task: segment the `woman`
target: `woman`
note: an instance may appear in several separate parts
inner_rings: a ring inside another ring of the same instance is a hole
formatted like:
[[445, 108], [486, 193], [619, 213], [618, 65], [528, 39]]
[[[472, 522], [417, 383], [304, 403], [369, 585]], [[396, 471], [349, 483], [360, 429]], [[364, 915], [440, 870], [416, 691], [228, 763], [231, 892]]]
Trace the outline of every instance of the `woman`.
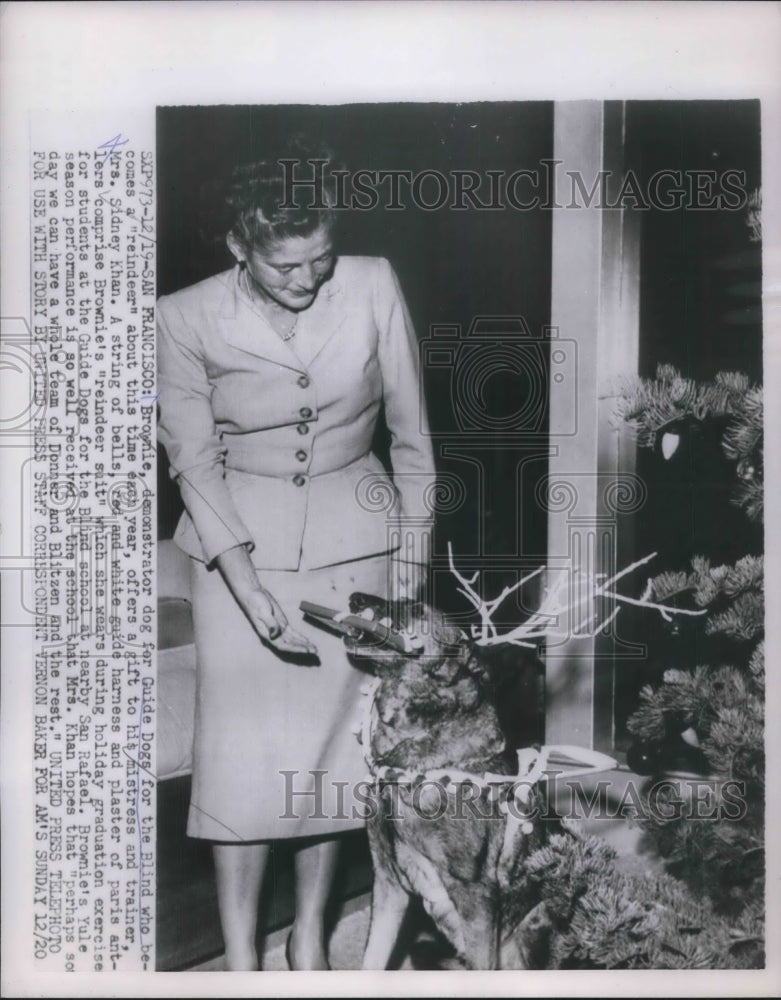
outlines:
[[[336, 833], [362, 825], [360, 802], [352, 793], [366, 772], [352, 728], [362, 676], [347, 660], [340, 638], [304, 622], [298, 609], [302, 599], [344, 609], [351, 591], [414, 593], [420, 587], [429, 548], [430, 513], [426, 501], [433, 474], [432, 455], [420, 402], [416, 340], [397, 280], [385, 259], [335, 256], [335, 200], [327, 172], [313, 199], [307, 190], [296, 207], [286, 209], [281, 166], [272, 159], [235, 170], [226, 201], [233, 215], [226, 241], [237, 263], [232, 269], [158, 300], [160, 433], [186, 508], [174, 538], [191, 557], [198, 678], [193, 778], [188, 835], [214, 840], [215, 871], [228, 970], [257, 969], [255, 935], [259, 893], [272, 839], [300, 837], [296, 860], [296, 917], [288, 944], [288, 960], [293, 969], [328, 969], [323, 919], [337, 856]], [[394, 487], [370, 448], [381, 405], [390, 431]], [[399, 522], [405, 538], [399, 551]]]

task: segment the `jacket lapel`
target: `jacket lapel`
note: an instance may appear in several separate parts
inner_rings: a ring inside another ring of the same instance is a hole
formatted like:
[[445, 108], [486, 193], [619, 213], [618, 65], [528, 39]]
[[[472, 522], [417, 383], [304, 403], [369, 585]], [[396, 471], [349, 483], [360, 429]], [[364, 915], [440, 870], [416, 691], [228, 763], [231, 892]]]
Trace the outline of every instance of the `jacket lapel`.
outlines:
[[236, 266], [230, 274], [219, 311], [222, 328], [226, 341], [235, 348], [280, 365], [297, 370], [301, 370], [301, 363], [286, 342], [282, 340], [266, 320], [262, 313], [254, 307], [241, 290], [238, 281], [240, 270]]
[[342, 297], [340, 284], [333, 277], [323, 285], [311, 307], [300, 315], [298, 325], [299, 331], [307, 330], [306, 341], [315, 345], [305, 362], [296, 354], [292, 341], [285, 342], [269, 324], [262, 313], [252, 304], [239, 286], [238, 279], [240, 271], [237, 266], [230, 275], [220, 308], [220, 316], [226, 341], [232, 346], [255, 356], [298, 371], [304, 371], [314, 360], [345, 321], [346, 317], [339, 307]]
[[298, 325], [306, 330], [306, 341], [302, 338], [301, 344], [312, 345], [305, 358], [307, 366], [311, 365], [347, 319], [342, 288], [338, 280], [337, 272], [321, 288], [316, 299], [311, 308], [301, 315]]

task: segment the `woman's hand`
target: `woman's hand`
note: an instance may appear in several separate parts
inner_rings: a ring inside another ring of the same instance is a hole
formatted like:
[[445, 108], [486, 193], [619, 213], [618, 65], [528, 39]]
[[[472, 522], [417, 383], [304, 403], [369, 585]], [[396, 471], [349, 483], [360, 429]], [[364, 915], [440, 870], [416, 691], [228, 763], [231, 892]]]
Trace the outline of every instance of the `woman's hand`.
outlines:
[[259, 636], [278, 650], [297, 655], [316, 655], [317, 649], [307, 638], [290, 626], [281, 607], [272, 594], [261, 585], [245, 546], [237, 546], [222, 553], [217, 559], [217, 564], [237, 602], [247, 616]]
[[305, 637], [290, 626], [284, 613], [273, 595], [262, 587], [262, 585], [237, 597], [238, 602], [261, 638], [270, 643], [277, 649], [296, 654], [306, 654], [313, 655], [317, 653], [316, 647]]

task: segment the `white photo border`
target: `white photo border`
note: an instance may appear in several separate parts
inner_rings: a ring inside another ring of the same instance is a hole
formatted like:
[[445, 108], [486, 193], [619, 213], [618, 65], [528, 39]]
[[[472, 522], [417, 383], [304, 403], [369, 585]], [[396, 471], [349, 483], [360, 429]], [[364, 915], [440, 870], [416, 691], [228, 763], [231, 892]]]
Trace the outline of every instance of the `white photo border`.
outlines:
[[[112, 111], [120, 131], [124, 114], [154, 113], [156, 106], [182, 104], [255, 104], [578, 99], [695, 99], [758, 98], [762, 100], [765, 386], [781, 386], [781, 67], [781, 13], [776, 3], [445, 3], [441, 2], [379, 3], [303, 2], [281, 3], [75, 3], [5, 3], [0, 11], [2, 170], [2, 316], [23, 316], [29, 311], [29, 113], [38, 110], [71, 114]], [[350, 973], [211, 976], [197, 973], [85, 974], [74, 977], [36, 974], [29, 953], [25, 899], [32, 874], [25, 858], [32, 829], [31, 788], [23, 763], [31, 742], [31, 696], [24, 683], [25, 638], [4, 629], [2, 723], [3, 994], [10, 996], [66, 996], [494, 995], [650, 996], [665, 995], [777, 995], [781, 986], [778, 955], [769, 947], [767, 971], [759, 972], [485, 973]], [[779, 484], [781, 403], [772, 390], [766, 393], [767, 590], [769, 610], [781, 589], [776, 533]], [[767, 644], [768, 680], [768, 845], [773, 845], [781, 826], [777, 794], [779, 747], [777, 663], [781, 662], [778, 623], [770, 616]], [[777, 850], [768, 856], [768, 905], [772, 904], [779, 873]], [[767, 941], [781, 940], [778, 906], [769, 906]], [[3, 482], [3, 518], [14, 516], [14, 483]]]

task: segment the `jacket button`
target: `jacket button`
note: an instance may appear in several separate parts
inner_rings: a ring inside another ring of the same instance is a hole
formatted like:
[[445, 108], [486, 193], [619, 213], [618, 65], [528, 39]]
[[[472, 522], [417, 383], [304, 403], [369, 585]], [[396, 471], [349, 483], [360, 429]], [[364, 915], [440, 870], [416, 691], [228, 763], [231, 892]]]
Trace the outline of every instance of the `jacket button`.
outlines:
[[305, 423], [300, 423], [302, 424], [297, 425], [297, 430], [300, 435], [305, 435], [309, 433], [309, 425]]
[[301, 417], [304, 419], [308, 419], [312, 417], [313, 413], [312, 409], [308, 407], [302, 407], [299, 412]]
[[310, 383], [310, 379], [307, 375], [303, 374], [297, 380], [299, 386], [304, 389], [309, 387]]
[[307, 452], [302, 449], [296, 452], [296, 459], [301, 462], [305, 461], [307, 458]]
[[293, 479], [293, 483], [298, 487], [304, 486], [306, 482], [306, 477], [298, 473]]

